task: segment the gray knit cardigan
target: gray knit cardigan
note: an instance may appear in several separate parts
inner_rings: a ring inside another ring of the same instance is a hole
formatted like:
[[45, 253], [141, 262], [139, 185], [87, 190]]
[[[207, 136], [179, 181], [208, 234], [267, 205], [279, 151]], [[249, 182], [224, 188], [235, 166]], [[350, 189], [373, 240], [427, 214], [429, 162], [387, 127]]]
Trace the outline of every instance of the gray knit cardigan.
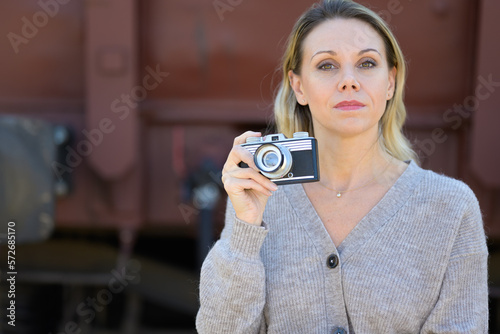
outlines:
[[475, 196], [468, 186], [457, 180], [422, 169], [410, 161], [409, 166], [383, 198], [356, 226], [339, 246], [335, 246], [300, 184], [283, 186], [270, 197], [264, 215], [263, 226], [254, 226], [237, 219], [230, 203], [226, 215], [226, 224], [219, 241], [213, 246], [202, 267], [200, 282], [200, 307], [196, 320], [197, 329], [200, 334], [211, 333], [249, 334], [256, 333], [316, 334], [349, 333], [363, 334], [420, 333], [488, 333], [487, 249], [481, 213]]

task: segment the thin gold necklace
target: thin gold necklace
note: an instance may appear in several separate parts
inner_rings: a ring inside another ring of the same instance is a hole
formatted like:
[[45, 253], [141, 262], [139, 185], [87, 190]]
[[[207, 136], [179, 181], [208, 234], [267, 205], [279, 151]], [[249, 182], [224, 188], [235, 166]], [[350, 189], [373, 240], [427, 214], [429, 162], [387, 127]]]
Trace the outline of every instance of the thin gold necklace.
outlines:
[[387, 164], [383, 171], [377, 175], [374, 176], [374, 177], [364, 184], [362, 186], [351, 189], [349, 189], [342, 191], [336, 190], [332, 188], [330, 188], [324, 185], [320, 182], [319, 183], [321, 186], [329, 190], [337, 193], [337, 198], [341, 198], [342, 194], [348, 192], [359, 190], [364, 188], [371, 184], [380, 176], [386, 172], [389, 166], [393, 159], [393, 157], [391, 157], [391, 159]]

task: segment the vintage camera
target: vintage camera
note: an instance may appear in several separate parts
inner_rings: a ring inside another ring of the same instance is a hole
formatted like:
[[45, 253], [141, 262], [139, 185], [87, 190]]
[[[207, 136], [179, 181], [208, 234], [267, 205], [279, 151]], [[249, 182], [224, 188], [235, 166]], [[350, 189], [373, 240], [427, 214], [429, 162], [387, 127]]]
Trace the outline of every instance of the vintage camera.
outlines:
[[[309, 132], [295, 132], [292, 138], [287, 138], [282, 134], [271, 134], [264, 137], [251, 137], [247, 138], [246, 143], [241, 145], [253, 154], [255, 164], [262, 174], [278, 185], [319, 181], [319, 175], [317, 147], [317, 142], [315, 138], [309, 136]], [[245, 163], [240, 163], [240, 167], [248, 167]]]

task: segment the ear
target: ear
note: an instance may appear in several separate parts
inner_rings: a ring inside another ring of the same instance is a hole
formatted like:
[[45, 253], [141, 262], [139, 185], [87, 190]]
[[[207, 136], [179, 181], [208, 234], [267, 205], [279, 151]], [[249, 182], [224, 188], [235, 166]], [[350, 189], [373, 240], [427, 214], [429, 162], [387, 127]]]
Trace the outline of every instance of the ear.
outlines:
[[394, 95], [395, 89], [395, 85], [397, 72], [397, 68], [394, 66], [389, 72], [388, 80], [389, 82], [387, 92], [387, 100], [391, 100]]
[[289, 81], [292, 88], [295, 94], [298, 103], [304, 106], [308, 104], [307, 99], [303, 91], [302, 82], [300, 76], [295, 73], [291, 70], [288, 73]]

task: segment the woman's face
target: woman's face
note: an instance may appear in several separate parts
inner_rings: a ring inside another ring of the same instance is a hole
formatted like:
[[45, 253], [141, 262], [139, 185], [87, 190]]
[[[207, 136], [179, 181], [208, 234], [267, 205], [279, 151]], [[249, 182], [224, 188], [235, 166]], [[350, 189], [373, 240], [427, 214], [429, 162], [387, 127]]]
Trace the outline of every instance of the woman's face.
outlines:
[[354, 19], [334, 19], [323, 22], [313, 29], [305, 39], [303, 43], [302, 61], [300, 73], [296, 74], [290, 71], [289, 78], [299, 103], [304, 105], [308, 104], [312, 115], [314, 128], [316, 134], [327, 131], [344, 137], [354, 136], [363, 133], [371, 133], [378, 136], [378, 123], [385, 110], [387, 100], [391, 99], [394, 93], [396, 69], [390, 69], [387, 64], [385, 47], [382, 39], [370, 25], [360, 20]]

